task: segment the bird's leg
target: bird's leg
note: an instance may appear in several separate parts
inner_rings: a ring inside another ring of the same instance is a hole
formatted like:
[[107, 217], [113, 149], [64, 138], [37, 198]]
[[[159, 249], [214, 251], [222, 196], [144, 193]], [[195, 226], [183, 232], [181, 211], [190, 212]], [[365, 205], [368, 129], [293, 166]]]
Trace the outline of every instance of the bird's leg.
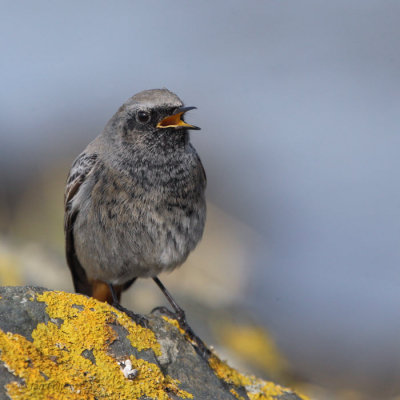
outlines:
[[186, 319], [185, 311], [180, 307], [166, 288], [158, 278], [154, 277], [153, 279], [165, 296], [173, 308], [176, 313], [172, 313], [168, 310], [163, 307], [159, 307], [160, 310], [168, 314], [172, 314], [173, 317], [178, 320], [179, 324], [185, 331], [189, 337], [196, 345], [196, 350], [202, 356], [207, 358], [210, 356], [211, 352], [200, 338], [195, 334], [193, 330], [188, 323]]
[[146, 318], [127, 309], [120, 304], [118, 297], [114, 288], [112, 284], [108, 283], [109, 288], [111, 293], [113, 302], [112, 306], [120, 311], [124, 312], [127, 316], [128, 316], [135, 322], [140, 325], [144, 327], [148, 327], [148, 322]]
[[174, 317], [183, 325], [187, 325], [187, 323], [185, 313], [183, 309], [178, 305], [169, 292], [159, 279], [155, 276], [153, 279], [165, 296], [173, 308], [175, 312]]
[[110, 283], [108, 283], [109, 288], [111, 293], [113, 302], [113, 306], [116, 305], [120, 305], [118, 298], [113, 285]]

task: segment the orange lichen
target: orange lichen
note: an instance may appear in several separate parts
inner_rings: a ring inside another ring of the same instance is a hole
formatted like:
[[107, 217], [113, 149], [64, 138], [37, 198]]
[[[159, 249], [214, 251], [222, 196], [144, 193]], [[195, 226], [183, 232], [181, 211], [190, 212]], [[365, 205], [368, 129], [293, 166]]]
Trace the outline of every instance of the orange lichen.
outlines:
[[[241, 399], [236, 389], [242, 387], [244, 387], [250, 400], [273, 400], [277, 399], [282, 395], [286, 393], [293, 393], [292, 391], [272, 382], [267, 382], [253, 376], [241, 374], [236, 370], [230, 367], [227, 363], [223, 362], [214, 354], [209, 359], [209, 365], [214, 371], [217, 377], [221, 379], [226, 383], [232, 386], [231, 393], [239, 400]], [[303, 400], [307, 400], [305, 396], [300, 396]]]
[[[153, 332], [136, 324], [125, 315], [106, 304], [83, 296], [59, 292], [45, 292], [35, 297], [39, 301], [44, 301], [47, 305], [47, 312], [51, 319], [47, 324], [39, 323], [32, 333], [32, 342], [20, 335], [0, 331], [0, 339], [1, 359], [12, 373], [23, 380], [22, 384], [13, 381], [6, 386], [10, 399], [50, 398], [55, 400], [62, 399], [132, 399], [146, 397], [164, 400], [169, 399], [168, 393], [173, 393], [182, 398], [194, 398], [191, 394], [178, 388], [179, 381], [164, 375], [157, 365], [133, 356], [129, 356], [133, 366], [139, 373], [134, 380], [127, 380], [122, 373], [118, 363], [109, 352], [109, 346], [118, 336], [109, 324], [119, 324], [128, 331], [128, 338], [138, 350], [150, 349], [156, 354], [161, 355], [161, 350]], [[84, 356], [86, 350], [92, 353], [94, 362]]]

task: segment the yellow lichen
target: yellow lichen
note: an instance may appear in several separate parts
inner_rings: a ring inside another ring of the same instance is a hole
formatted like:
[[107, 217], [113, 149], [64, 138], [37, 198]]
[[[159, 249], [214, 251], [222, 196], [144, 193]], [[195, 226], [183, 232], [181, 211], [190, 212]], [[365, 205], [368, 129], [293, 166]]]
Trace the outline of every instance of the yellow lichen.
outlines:
[[278, 398], [286, 392], [292, 392], [282, 387], [271, 382], [265, 382], [261, 385], [255, 385], [255, 390], [252, 392], [248, 392], [248, 396], [250, 400], [270, 400]]
[[253, 365], [266, 371], [269, 375], [280, 376], [287, 370], [288, 363], [280, 353], [274, 341], [265, 329], [255, 326], [225, 322], [220, 324], [218, 331], [220, 334], [225, 345], [230, 348], [242, 359]]
[[[39, 323], [32, 333], [32, 342], [20, 335], [0, 332], [1, 359], [12, 373], [23, 380], [22, 384], [12, 382], [6, 386], [11, 399], [30, 399], [34, 398], [59, 399], [137, 399], [143, 397], [165, 400], [169, 399], [168, 393], [173, 393], [182, 398], [194, 398], [191, 394], [178, 388], [179, 381], [164, 375], [157, 365], [133, 356], [129, 357], [138, 374], [134, 380], [129, 380], [124, 377], [117, 362], [109, 352], [109, 346], [118, 337], [110, 324], [119, 324], [128, 331], [128, 338], [138, 350], [150, 349], [156, 354], [161, 354], [160, 347], [152, 331], [136, 324], [125, 315], [108, 305], [87, 297], [59, 292], [46, 292], [36, 296], [37, 300], [45, 302], [47, 306], [46, 310], [52, 321], [45, 324]], [[95, 363], [84, 356], [85, 350], [92, 353]]]
[[209, 359], [209, 364], [214, 371], [217, 376], [224, 381], [229, 384], [231, 384], [237, 387], [246, 386], [251, 384], [251, 379], [245, 375], [241, 374], [236, 370], [231, 367], [226, 363], [221, 361], [217, 356], [213, 354]]
[[235, 389], [231, 388], [230, 391], [238, 400], [246, 400], [241, 396], [240, 396], [238, 392]]
[[[241, 398], [236, 390], [236, 388], [244, 387], [250, 400], [275, 400], [281, 395], [292, 392], [292, 391], [272, 382], [267, 382], [253, 376], [241, 374], [226, 363], [222, 361], [214, 354], [209, 357], [209, 364], [215, 373], [217, 377], [221, 379], [226, 383], [232, 386], [231, 393], [234, 394], [237, 399], [240, 400]], [[301, 396], [302, 400], [307, 400], [307, 397]]]
[[185, 338], [188, 342], [195, 346], [198, 346], [198, 344], [180, 325], [178, 320], [170, 318], [167, 316], [163, 315], [162, 318], [171, 325], [178, 329], [179, 331]]
[[172, 325], [179, 330], [182, 335], [185, 335], [186, 333], [184, 329], [182, 329], [179, 323], [176, 319], [169, 318], [168, 316], [163, 315], [162, 318], [167, 322]]
[[134, 329], [132, 329], [132, 320], [124, 313], [118, 312], [118, 323], [127, 329], [129, 333], [127, 337], [130, 341], [133, 347], [139, 350], [152, 349], [156, 356], [161, 356], [161, 348], [155, 337], [154, 333], [150, 330], [136, 324]]
[[303, 394], [299, 393], [296, 392], [296, 393], [298, 396], [299, 397], [303, 400], [309, 400], [311, 399], [307, 396]]

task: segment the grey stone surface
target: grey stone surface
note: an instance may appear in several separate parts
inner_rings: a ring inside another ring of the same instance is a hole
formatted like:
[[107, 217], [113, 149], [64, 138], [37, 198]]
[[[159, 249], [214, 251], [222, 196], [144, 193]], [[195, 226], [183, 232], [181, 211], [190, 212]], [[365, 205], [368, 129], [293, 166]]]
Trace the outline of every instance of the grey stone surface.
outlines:
[[[137, 359], [141, 359], [154, 364], [159, 368], [164, 376], [169, 376], [180, 381], [179, 388], [192, 394], [195, 400], [220, 400], [251, 399], [245, 387], [235, 386], [219, 378], [210, 366], [208, 357], [200, 356], [190, 341], [174, 326], [166, 321], [158, 311], [147, 316], [149, 323], [149, 328], [155, 335], [157, 340], [161, 347], [161, 355], [157, 355], [151, 350], [139, 350], [133, 347], [131, 343], [127, 338], [128, 331], [116, 321], [110, 324], [116, 335], [116, 340], [109, 345], [107, 351], [116, 361], [124, 359], [132, 355]], [[56, 323], [59, 328], [63, 326], [64, 321], [51, 319], [46, 313], [46, 304], [35, 300], [35, 295], [41, 293], [47, 289], [30, 287], [0, 287], [0, 329], [4, 332], [8, 332], [21, 335], [32, 342], [32, 332], [39, 323]], [[24, 385], [24, 381], [9, 371], [1, 358], [0, 363], [0, 400], [8, 399], [5, 385], [13, 381]], [[269, 399], [291, 400], [300, 399], [297, 395], [288, 391], [275, 397], [266, 396], [257, 398], [258, 400]], [[90, 348], [82, 352], [81, 356], [96, 364], [96, 358]], [[181, 399], [176, 393], [170, 392], [163, 395], [171, 399]], [[0, 343], [0, 359], [2, 349]], [[86, 376], [84, 370], [81, 376]], [[44, 350], [43, 354], [46, 354], [46, 349], [39, 349]], [[81, 295], [76, 295], [78, 300]]]

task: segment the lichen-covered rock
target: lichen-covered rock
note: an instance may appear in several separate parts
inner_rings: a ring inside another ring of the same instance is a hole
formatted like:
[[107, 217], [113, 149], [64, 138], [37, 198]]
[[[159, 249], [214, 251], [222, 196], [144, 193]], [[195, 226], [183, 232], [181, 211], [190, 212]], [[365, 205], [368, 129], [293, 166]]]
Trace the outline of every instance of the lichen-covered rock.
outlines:
[[176, 321], [158, 313], [147, 316], [149, 322], [147, 329], [135, 323], [125, 314], [108, 305], [82, 295], [51, 291], [42, 288], [26, 287], [0, 287], [0, 399], [144, 399], [197, 399], [201, 400], [238, 399], [244, 400], [283, 399], [292, 400], [304, 398], [281, 386], [239, 373], [220, 360], [215, 354], [203, 357], [196, 352], [195, 346]]

